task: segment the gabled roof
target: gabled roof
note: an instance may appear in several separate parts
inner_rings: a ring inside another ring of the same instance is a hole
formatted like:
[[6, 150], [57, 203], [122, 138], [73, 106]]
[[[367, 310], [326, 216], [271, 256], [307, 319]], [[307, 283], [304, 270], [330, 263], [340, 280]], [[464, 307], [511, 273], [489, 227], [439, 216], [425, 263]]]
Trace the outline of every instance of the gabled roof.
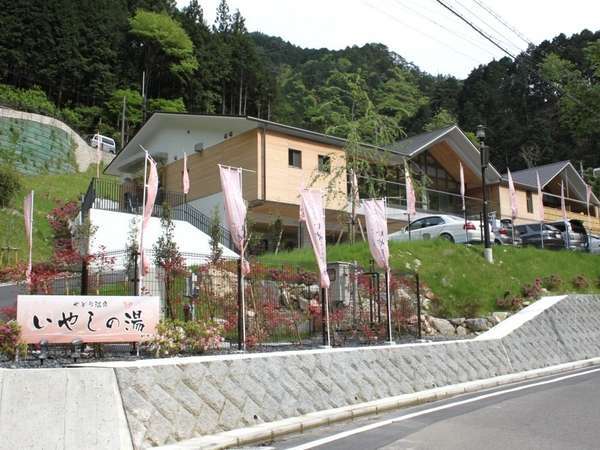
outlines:
[[[526, 169], [513, 172], [511, 172], [514, 182], [520, 184], [532, 187], [537, 187], [537, 174], [539, 172], [540, 182], [542, 189], [553, 179], [568, 166], [572, 164], [568, 160], [566, 161], [561, 161], [544, 165]], [[504, 174], [502, 179], [507, 180], [507, 174]]]
[[[455, 124], [435, 130], [410, 137], [390, 145], [386, 148], [392, 152], [398, 154], [410, 159], [425, 151], [434, 145], [439, 142], [445, 141], [451, 146], [462, 161], [464, 165], [468, 166], [475, 174], [481, 174], [480, 155], [479, 149], [471, 141], [459, 127]], [[486, 174], [486, 179], [488, 183], [496, 183], [500, 181], [501, 176], [494, 167], [490, 164]]]
[[447, 134], [455, 128], [458, 128], [457, 125], [451, 125], [446, 127], [413, 136], [389, 145], [387, 148], [391, 151], [407, 156], [413, 156], [421, 150], [427, 147]]
[[[554, 179], [565, 170], [567, 171], [569, 176], [568, 181], [570, 185], [580, 201], [586, 201], [586, 182], [575, 168], [570, 161], [566, 160], [513, 172], [511, 174], [515, 183], [531, 188], [537, 188], [537, 178], [536, 174], [539, 173], [541, 188], [543, 189]], [[600, 205], [600, 200], [592, 192], [591, 203], [596, 205]], [[508, 179], [507, 174], [504, 174], [501, 179], [506, 182]]]

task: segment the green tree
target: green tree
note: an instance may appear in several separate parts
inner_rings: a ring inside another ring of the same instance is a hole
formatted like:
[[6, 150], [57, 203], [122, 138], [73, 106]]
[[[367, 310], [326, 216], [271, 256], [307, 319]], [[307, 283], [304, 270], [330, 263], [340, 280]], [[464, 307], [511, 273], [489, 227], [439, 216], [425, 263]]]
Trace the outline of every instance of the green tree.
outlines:
[[171, 216], [170, 208], [165, 204], [162, 208], [163, 213], [161, 219], [161, 223], [162, 233], [156, 242], [153, 247], [155, 265], [162, 269], [161, 277], [164, 283], [165, 289], [165, 303], [168, 318], [175, 318], [175, 307], [174, 302], [176, 294], [173, 290], [175, 280], [186, 273], [185, 261], [174, 239], [174, 225]]
[[221, 258], [223, 253], [223, 249], [221, 245], [220, 245], [223, 237], [219, 207], [215, 205], [211, 219], [210, 230], [210, 246], [211, 250], [210, 259], [213, 264], [217, 263]]
[[[142, 63], [148, 80], [159, 79], [164, 73], [165, 69], [180, 81], [186, 81], [198, 67], [198, 62], [195, 57], [193, 45], [191, 40], [181, 25], [166, 13], [157, 13], [138, 9], [135, 14], [129, 21], [131, 34], [136, 39], [139, 50], [142, 55]], [[159, 86], [154, 88], [157, 92]]]

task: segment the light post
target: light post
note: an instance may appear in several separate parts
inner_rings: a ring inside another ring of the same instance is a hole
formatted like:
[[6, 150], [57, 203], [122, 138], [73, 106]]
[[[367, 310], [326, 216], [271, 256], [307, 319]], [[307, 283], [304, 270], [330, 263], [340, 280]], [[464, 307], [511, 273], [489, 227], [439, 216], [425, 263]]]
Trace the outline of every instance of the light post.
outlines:
[[482, 125], [478, 125], [476, 131], [476, 136], [479, 142], [479, 146], [481, 161], [482, 194], [483, 206], [482, 216], [483, 214], [484, 240], [484, 257], [488, 263], [493, 263], [493, 256], [490, 239], [487, 196], [486, 187], [486, 181], [485, 172], [489, 162], [489, 153], [488, 149], [485, 145], [485, 127]]

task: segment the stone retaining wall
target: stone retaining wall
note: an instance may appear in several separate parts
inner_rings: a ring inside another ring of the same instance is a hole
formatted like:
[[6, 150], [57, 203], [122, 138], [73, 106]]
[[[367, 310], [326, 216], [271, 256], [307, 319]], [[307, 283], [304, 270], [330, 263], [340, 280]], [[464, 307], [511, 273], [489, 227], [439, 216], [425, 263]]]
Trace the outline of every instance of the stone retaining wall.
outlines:
[[[350, 405], [427, 389], [600, 356], [600, 331], [594, 318], [600, 316], [600, 296], [573, 295], [557, 298], [544, 299], [504, 321], [495, 329], [481, 335], [477, 339], [419, 344], [261, 354], [232, 355], [91, 364], [87, 365], [90, 376], [94, 376], [92, 367], [114, 372], [134, 449], [141, 449], [218, 432], [301, 415], [316, 411]], [[2, 415], [5, 399], [0, 396], [0, 438], [10, 426], [11, 416]], [[28, 371], [7, 371], [13, 376]], [[32, 393], [41, 388], [40, 384], [34, 384]], [[122, 448], [109, 445], [91, 448]], [[6, 380], [0, 379], [4, 393]], [[9, 424], [3, 425], [5, 417]]]

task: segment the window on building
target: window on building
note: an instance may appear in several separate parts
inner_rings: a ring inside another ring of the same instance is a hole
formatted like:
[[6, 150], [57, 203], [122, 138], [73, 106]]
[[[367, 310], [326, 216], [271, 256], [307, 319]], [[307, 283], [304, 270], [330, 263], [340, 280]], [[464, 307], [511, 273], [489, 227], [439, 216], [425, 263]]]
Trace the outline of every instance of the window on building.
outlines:
[[328, 156], [322, 155], [318, 155], [318, 170], [321, 172], [326, 173], [330, 173], [331, 171], [331, 164], [330, 157]]
[[533, 213], [533, 202], [532, 193], [531, 191], [527, 191], [526, 193], [527, 211], [529, 213]]
[[290, 167], [302, 168], [302, 163], [301, 150], [289, 149], [288, 152], [288, 163]]

